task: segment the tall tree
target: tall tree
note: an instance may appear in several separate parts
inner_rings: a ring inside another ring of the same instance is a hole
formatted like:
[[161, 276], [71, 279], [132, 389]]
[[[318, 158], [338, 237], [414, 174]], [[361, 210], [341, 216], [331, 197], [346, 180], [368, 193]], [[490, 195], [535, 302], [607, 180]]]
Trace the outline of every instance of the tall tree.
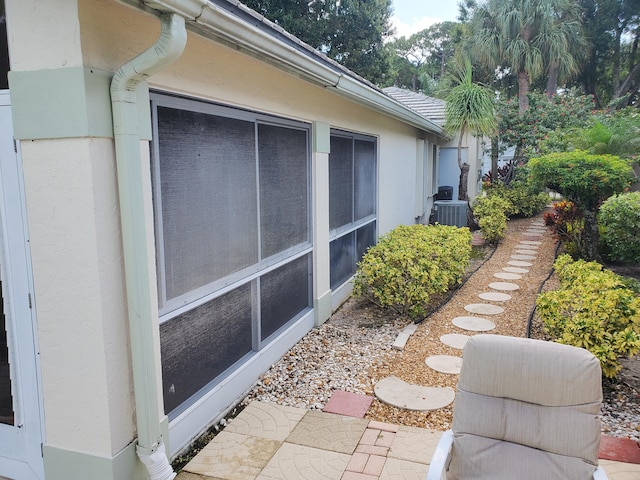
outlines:
[[389, 79], [389, 85], [393, 85], [408, 88], [415, 91], [421, 91], [429, 93], [429, 83], [438, 81], [445, 73], [447, 63], [453, 56], [461, 35], [460, 25], [454, 22], [441, 22], [433, 25], [408, 37], [401, 37], [388, 44], [390, 49], [394, 51], [396, 56], [394, 61], [395, 69], [393, 77]]
[[550, 65], [554, 72], [575, 72], [578, 64], [575, 53], [583, 41], [578, 13], [575, 3], [570, 0], [488, 0], [484, 3], [471, 4], [471, 40], [475, 57], [490, 68], [507, 67], [516, 73], [518, 82], [518, 95], [520, 111], [524, 111], [528, 106], [528, 94], [531, 82], [543, 74], [548, 73]]
[[390, 21], [392, 10], [392, 0], [243, 0], [245, 4], [308, 44], [375, 84], [383, 83], [389, 74], [391, 63], [391, 52], [384, 44], [393, 32]]
[[473, 82], [471, 61], [457, 57], [454, 63], [452, 76], [456, 85], [446, 98], [446, 115], [445, 128], [449, 134], [458, 134], [457, 161], [461, 172], [459, 181], [458, 200], [468, 200], [468, 177], [470, 165], [462, 160], [462, 144], [465, 134], [495, 136], [497, 129], [496, 119], [494, 113], [494, 93], [486, 87]]
[[618, 109], [638, 102], [638, 90], [640, 86], [640, 57], [638, 53], [638, 40], [640, 40], [640, 0], [580, 0], [579, 3], [583, 11], [583, 20], [589, 44], [589, 60], [582, 72], [580, 78], [586, 92], [596, 96], [600, 108], [610, 104]]

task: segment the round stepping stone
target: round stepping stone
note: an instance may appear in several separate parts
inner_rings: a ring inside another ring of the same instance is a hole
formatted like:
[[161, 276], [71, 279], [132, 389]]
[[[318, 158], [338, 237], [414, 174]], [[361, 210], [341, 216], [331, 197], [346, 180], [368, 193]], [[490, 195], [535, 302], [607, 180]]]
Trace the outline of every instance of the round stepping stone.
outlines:
[[503, 267], [502, 270], [506, 272], [520, 274], [525, 274], [529, 272], [529, 270], [523, 268], [515, 267]]
[[533, 240], [524, 240], [519, 242], [521, 243], [519, 244], [532, 245], [537, 246], [542, 244], [542, 242], [541, 241]]
[[496, 305], [483, 303], [477, 304], [470, 304], [465, 306], [464, 309], [471, 313], [487, 315], [497, 315], [504, 312], [504, 308]]
[[514, 273], [506, 272], [496, 272], [493, 276], [500, 279], [511, 280], [517, 280], [522, 278], [522, 276], [518, 274]]
[[424, 410], [436, 410], [444, 407], [452, 403], [455, 397], [455, 393], [453, 389], [449, 387], [425, 387], [418, 385], [410, 384], [394, 376], [390, 376], [377, 382], [374, 388], [374, 393], [379, 400], [390, 405], [400, 408], [419, 411]]
[[513, 283], [505, 282], [493, 282], [488, 285], [490, 289], [491, 288], [495, 290], [504, 291], [514, 291], [520, 289], [519, 285]]
[[534, 255], [527, 255], [515, 254], [510, 256], [510, 258], [514, 260], [535, 260], [537, 257]]
[[537, 251], [531, 250], [514, 250], [515, 254], [522, 255], [530, 255], [535, 256], [537, 253]]
[[510, 300], [512, 298], [511, 295], [503, 293], [497, 292], [484, 292], [479, 294], [479, 298], [489, 301], [497, 301], [502, 302]]
[[425, 364], [434, 370], [442, 373], [453, 374], [459, 374], [462, 364], [462, 358], [448, 355], [436, 355], [425, 358]]
[[516, 249], [523, 249], [531, 251], [537, 251], [539, 247], [538, 245], [532, 245], [520, 243], [515, 246]]
[[446, 345], [457, 349], [462, 350], [466, 344], [470, 337], [470, 336], [462, 334], [452, 333], [454, 334], [445, 334], [440, 337], [441, 342]]
[[459, 316], [461, 317], [456, 317], [451, 321], [454, 325], [464, 330], [473, 331], [489, 331], [495, 329], [495, 324], [491, 321], [487, 319], [479, 317], [467, 316]]
[[507, 262], [508, 265], [518, 267], [531, 267], [533, 264], [530, 262], [523, 261], [517, 260], [511, 260]]

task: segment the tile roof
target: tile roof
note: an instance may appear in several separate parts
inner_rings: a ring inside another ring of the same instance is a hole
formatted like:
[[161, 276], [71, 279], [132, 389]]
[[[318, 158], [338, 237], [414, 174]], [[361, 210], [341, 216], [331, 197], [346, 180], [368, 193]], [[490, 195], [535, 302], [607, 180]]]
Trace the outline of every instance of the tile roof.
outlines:
[[388, 87], [383, 89], [383, 92], [402, 104], [424, 117], [441, 126], [445, 124], [445, 113], [446, 101], [428, 96], [421, 93], [397, 87]]

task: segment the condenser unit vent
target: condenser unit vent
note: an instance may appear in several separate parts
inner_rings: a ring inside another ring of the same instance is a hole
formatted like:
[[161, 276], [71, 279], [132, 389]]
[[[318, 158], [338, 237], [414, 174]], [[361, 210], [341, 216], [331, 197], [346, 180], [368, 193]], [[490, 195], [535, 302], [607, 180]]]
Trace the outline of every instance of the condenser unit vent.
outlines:
[[449, 201], [435, 201], [434, 206], [437, 213], [436, 218], [439, 224], [452, 226], [463, 227], [467, 226], [467, 214], [468, 206], [466, 201], [457, 201], [451, 200]]

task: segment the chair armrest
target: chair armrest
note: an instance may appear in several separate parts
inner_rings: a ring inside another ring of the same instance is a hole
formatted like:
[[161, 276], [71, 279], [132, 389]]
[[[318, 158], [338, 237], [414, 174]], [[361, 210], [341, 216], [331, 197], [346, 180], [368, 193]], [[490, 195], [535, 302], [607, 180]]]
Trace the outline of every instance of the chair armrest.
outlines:
[[450, 454], [453, 443], [453, 432], [449, 430], [442, 435], [431, 460], [426, 480], [446, 480], [446, 472], [450, 459]]
[[593, 475], [593, 480], [608, 480], [608, 478], [604, 470], [601, 466], [598, 466]]

